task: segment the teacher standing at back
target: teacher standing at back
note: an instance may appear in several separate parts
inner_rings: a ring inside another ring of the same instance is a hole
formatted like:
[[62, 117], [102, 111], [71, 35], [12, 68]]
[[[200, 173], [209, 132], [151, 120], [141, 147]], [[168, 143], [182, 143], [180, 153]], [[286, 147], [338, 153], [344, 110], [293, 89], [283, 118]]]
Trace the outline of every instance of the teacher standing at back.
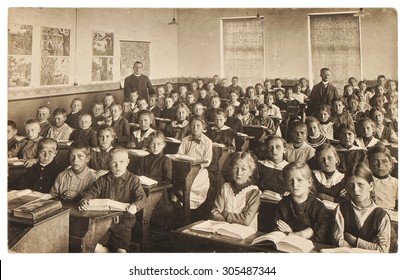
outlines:
[[129, 76], [125, 78], [124, 85], [124, 96], [125, 98], [129, 98], [130, 93], [136, 91], [140, 92], [139, 93], [139, 98], [143, 98], [147, 100], [148, 103], [149, 101], [149, 95], [155, 93], [155, 92], [149, 79], [147, 76], [142, 74], [143, 65], [141, 61], [136, 61], [133, 66], [134, 73]]

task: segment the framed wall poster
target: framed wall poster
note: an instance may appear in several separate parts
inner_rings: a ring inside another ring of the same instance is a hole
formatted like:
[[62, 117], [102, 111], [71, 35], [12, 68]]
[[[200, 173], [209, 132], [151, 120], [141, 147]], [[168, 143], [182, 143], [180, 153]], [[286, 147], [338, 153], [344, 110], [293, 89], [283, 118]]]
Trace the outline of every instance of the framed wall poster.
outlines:
[[112, 81], [113, 77], [112, 69], [113, 63], [113, 57], [93, 57], [92, 64], [92, 81]]
[[114, 48], [113, 50], [114, 42], [114, 33], [110, 32], [93, 31], [92, 41], [93, 47], [93, 56], [113, 56], [114, 54]]

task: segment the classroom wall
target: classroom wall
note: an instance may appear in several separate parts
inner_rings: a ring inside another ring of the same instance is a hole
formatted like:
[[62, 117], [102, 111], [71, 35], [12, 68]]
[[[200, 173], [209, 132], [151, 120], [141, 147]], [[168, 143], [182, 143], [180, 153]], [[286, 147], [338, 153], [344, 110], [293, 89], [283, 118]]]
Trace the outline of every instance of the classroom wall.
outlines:
[[[347, 9], [259, 9], [259, 14], [265, 16], [265, 76], [271, 78], [279, 77], [292, 79], [309, 76], [308, 43], [308, 32], [307, 13], [316, 13], [356, 11], [359, 9], [349, 8]], [[178, 61], [178, 73], [180, 77], [196, 76], [211, 77], [215, 74], [220, 74], [220, 19], [224, 17], [236, 17], [257, 16], [258, 9], [178, 9], [179, 28]], [[377, 75], [382, 73], [390, 78], [397, 79], [398, 56], [397, 41], [397, 16], [394, 9], [367, 9], [365, 10], [372, 15], [362, 19], [363, 75], [365, 79], [375, 79]]]
[[[79, 85], [91, 83], [92, 51], [92, 31], [99, 31], [114, 32], [114, 48], [113, 81], [120, 81], [120, 40], [146, 41], [150, 42], [151, 79], [177, 77], [177, 27], [168, 24], [172, 17], [172, 9], [87, 9], [83, 8], [79, 9], [65, 8], [61, 9], [43, 8], [9, 8], [9, 23], [22, 24], [29, 24], [34, 26], [33, 44], [32, 81], [38, 81], [39, 71], [34, 71], [40, 67], [40, 42], [41, 26], [67, 28], [71, 29], [70, 40], [70, 71], [69, 84], [73, 84], [75, 79]], [[76, 43], [76, 17], [77, 19], [77, 46]]]

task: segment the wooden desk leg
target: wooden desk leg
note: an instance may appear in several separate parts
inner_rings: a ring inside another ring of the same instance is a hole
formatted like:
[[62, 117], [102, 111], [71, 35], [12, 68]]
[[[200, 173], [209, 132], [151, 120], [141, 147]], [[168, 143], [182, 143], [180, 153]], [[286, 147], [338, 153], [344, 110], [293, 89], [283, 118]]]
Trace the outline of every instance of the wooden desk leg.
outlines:
[[115, 217], [110, 217], [95, 221], [88, 222], [86, 219], [75, 218], [71, 216], [70, 223], [73, 229], [75, 223], [82, 223], [84, 228], [83, 232], [73, 233], [73, 235], [71, 231], [69, 238], [70, 245], [69, 246], [69, 252], [77, 252], [90, 253], [94, 252], [95, 247], [98, 242], [101, 238], [108, 230], [114, 223]]
[[162, 196], [163, 192], [163, 189], [159, 191], [151, 192], [147, 199], [146, 203], [143, 209], [142, 224], [142, 247], [146, 248], [149, 246], [150, 240], [150, 220], [153, 212], [157, 204], [160, 200]]

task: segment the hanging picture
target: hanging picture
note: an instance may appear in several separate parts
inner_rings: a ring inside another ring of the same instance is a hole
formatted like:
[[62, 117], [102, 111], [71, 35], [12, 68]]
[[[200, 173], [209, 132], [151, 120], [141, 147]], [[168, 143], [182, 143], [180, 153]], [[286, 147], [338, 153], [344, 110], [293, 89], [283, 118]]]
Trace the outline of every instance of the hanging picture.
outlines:
[[69, 57], [41, 57], [41, 76], [40, 85], [59, 85], [68, 84], [69, 80]]
[[31, 80], [31, 56], [16, 56], [10, 55], [8, 58], [8, 87], [23, 87], [30, 86]]
[[8, 55], [32, 55], [32, 43], [33, 25], [9, 24], [8, 29]]
[[93, 57], [92, 64], [92, 81], [112, 81], [113, 77], [112, 69], [113, 63], [113, 58], [111, 57]]
[[150, 75], [150, 42], [138, 41], [120, 41], [121, 59], [121, 80], [133, 73], [133, 66], [134, 62], [139, 61], [143, 62], [143, 68], [142, 73], [148, 76]]
[[70, 29], [58, 28], [42, 27], [42, 37], [41, 44], [42, 42], [41, 50], [42, 56], [70, 56]]
[[112, 32], [107, 32], [93, 31], [92, 43], [93, 45], [93, 56], [113, 56], [114, 52], [113, 53], [114, 40], [114, 36]]

